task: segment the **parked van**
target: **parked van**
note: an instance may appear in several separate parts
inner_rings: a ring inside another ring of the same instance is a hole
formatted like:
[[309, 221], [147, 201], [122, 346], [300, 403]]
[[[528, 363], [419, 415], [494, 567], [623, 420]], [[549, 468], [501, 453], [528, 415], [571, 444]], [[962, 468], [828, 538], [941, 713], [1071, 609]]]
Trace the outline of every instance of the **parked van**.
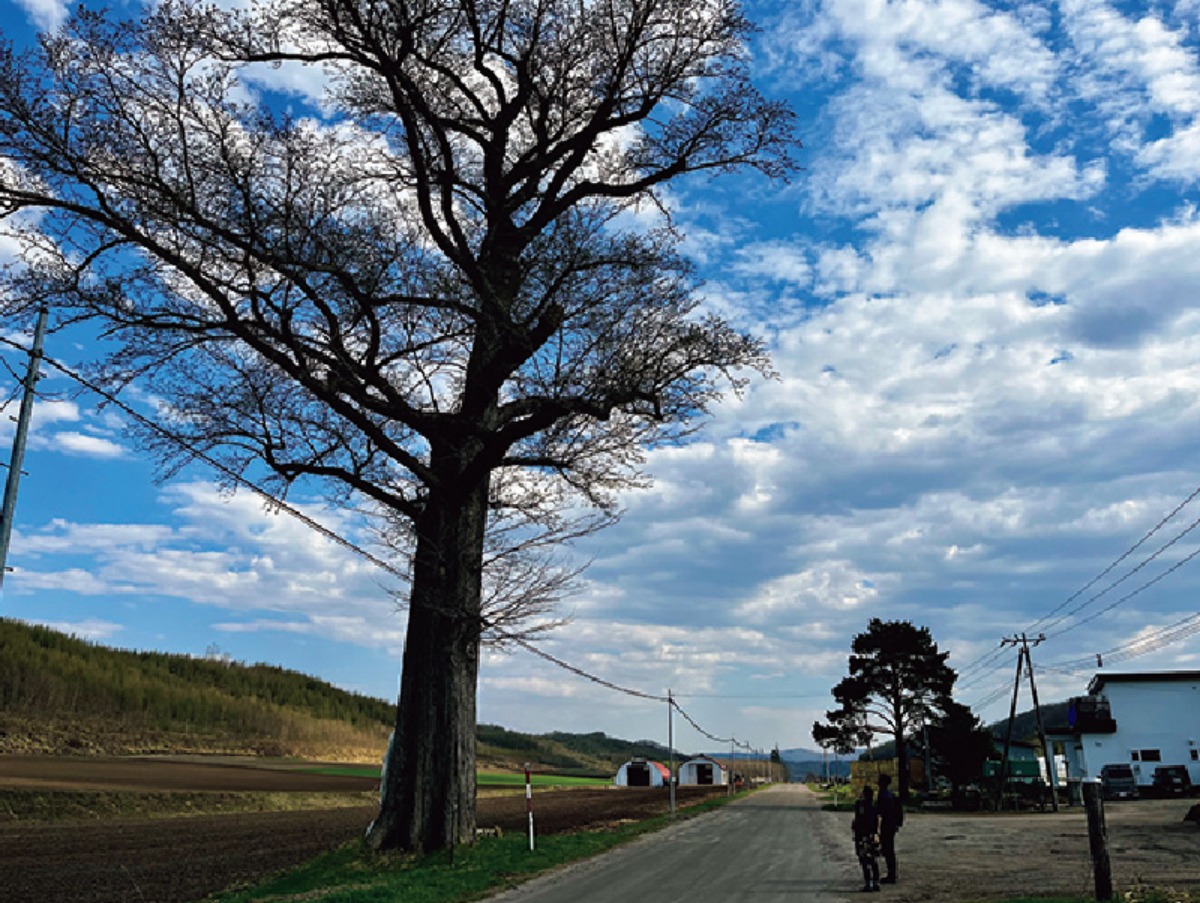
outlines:
[[1107, 764], [1101, 770], [1101, 782], [1103, 798], [1107, 800], [1126, 799], [1137, 799], [1139, 795], [1136, 779], [1131, 766], [1127, 764]]
[[1186, 767], [1182, 765], [1168, 765], [1155, 767], [1151, 788], [1155, 796], [1187, 796], [1191, 790], [1190, 776]]

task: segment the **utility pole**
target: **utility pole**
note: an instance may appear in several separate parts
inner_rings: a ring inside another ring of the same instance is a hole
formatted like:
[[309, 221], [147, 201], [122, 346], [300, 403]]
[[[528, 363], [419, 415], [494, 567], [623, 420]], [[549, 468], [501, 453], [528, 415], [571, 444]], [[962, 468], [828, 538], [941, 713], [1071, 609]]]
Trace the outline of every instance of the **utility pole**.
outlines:
[[29, 360], [12, 448], [9, 467], [0, 514], [0, 588], [7, 569], [7, 557], [15, 509], [19, 479], [22, 472], [23, 460], [34, 396], [35, 387], [40, 374], [40, 363], [48, 313], [45, 307], [39, 311], [35, 327], [33, 345], [29, 353]]
[[668, 738], [669, 760], [669, 774], [668, 778], [669, 788], [669, 814], [674, 816], [676, 809], [675, 762], [673, 743], [673, 713], [674, 703], [671, 690], [668, 688]]
[[[1023, 646], [1018, 657], [1014, 686], [1010, 707], [1010, 713], [1007, 725], [1005, 744], [999, 771], [996, 810], [1001, 811], [1003, 807], [1003, 797], [1007, 774], [1010, 748], [1019, 690], [1020, 680], [1024, 654]], [[1001, 640], [1001, 646], [1009, 645], [1009, 639]]]
[[[1037, 724], [1038, 733], [1047, 769], [1047, 779], [1051, 794], [1052, 811], [1058, 812], [1057, 785], [1056, 766], [1052, 747], [1048, 744], [1042, 719], [1031, 656], [1026, 646], [1025, 656]], [[1044, 635], [1040, 635], [1034, 643], [1035, 646], [1044, 639]]]
[[1045, 640], [1044, 633], [1030, 639], [1023, 633], [1002, 639], [1001, 646], [1018, 646], [1018, 660], [1004, 750], [1000, 771], [1000, 787], [997, 797], [997, 811], [1002, 807], [1004, 785], [1007, 774], [1010, 747], [1022, 672], [1026, 667], [1030, 682], [1039, 737], [1046, 765], [1053, 811], [1058, 812], [1057, 787], [1053, 751], [1047, 744], [1037, 693], [1029, 645], [1036, 646]]
[[727, 776], [727, 797], [732, 795], [733, 791], [733, 770], [736, 738], [731, 736], [730, 741], [730, 751], [729, 766]]

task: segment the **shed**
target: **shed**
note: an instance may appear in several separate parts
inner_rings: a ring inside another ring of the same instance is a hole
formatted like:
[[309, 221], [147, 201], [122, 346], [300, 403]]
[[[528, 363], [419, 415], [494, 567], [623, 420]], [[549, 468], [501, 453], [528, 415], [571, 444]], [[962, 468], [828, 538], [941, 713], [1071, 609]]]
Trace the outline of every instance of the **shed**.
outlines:
[[644, 787], [655, 787], [666, 786], [670, 779], [670, 772], [666, 765], [659, 762], [635, 758], [621, 765], [613, 781], [615, 786]]
[[679, 775], [679, 785], [723, 785], [727, 783], [726, 772], [719, 762], [706, 756], [699, 756], [686, 761], [680, 766]]

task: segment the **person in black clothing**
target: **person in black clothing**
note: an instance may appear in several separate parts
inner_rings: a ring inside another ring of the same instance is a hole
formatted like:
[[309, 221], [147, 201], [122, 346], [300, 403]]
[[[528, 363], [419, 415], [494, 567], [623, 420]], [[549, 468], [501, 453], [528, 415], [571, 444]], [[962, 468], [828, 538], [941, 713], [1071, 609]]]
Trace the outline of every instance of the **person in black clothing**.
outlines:
[[864, 786], [861, 796], [855, 803], [852, 827], [856, 852], [863, 872], [864, 884], [862, 891], [880, 891], [877, 842], [879, 827], [879, 814], [874, 802], [874, 795], [871, 786]]
[[881, 851], [886, 865], [886, 875], [881, 879], [881, 883], [897, 883], [897, 865], [895, 849], [895, 836], [903, 820], [902, 806], [890, 790], [891, 775], [881, 774], [878, 779], [879, 791], [877, 806], [879, 817], [879, 834]]

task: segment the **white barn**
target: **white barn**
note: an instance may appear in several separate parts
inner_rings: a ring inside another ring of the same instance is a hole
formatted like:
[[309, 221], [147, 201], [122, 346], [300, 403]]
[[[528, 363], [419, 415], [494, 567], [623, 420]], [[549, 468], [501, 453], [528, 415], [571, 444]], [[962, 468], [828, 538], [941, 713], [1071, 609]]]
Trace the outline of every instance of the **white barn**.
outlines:
[[1163, 672], [1098, 673], [1087, 686], [1088, 695], [1070, 700], [1067, 726], [1047, 729], [1048, 740], [1062, 744], [1069, 778], [1098, 779], [1104, 766], [1110, 764], [1130, 764], [1140, 787], [1152, 785], [1155, 768], [1161, 765], [1182, 765], [1187, 768], [1193, 785], [1200, 785], [1200, 671], [1167, 671]]
[[621, 765], [613, 781], [615, 786], [644, 787], [654, 787], [667, 786], [670, 778], [670, 771], [663, 763], [636, 758]]
[[679, 782], [680, 786], [689, 785], [724, 785], [728, 782], [725, 769], [715, 760], [705, 756], [699, 756], [684, 762], [679, 768]]

